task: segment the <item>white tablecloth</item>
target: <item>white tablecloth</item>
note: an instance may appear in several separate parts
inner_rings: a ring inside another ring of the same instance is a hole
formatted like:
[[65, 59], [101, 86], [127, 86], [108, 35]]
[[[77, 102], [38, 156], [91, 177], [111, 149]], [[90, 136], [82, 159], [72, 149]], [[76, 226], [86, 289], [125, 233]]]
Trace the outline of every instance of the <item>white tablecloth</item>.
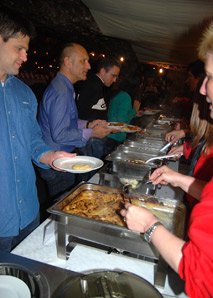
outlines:
[[[104, 270], [118, 270], [127, 271], [138, 275], [153, 284], [154, 280], [154, 265], [153, 263], [125, 256], [113, 253], [107, 254], [105, 251], [78, 244], [72, 251], [68, 260], [62, 260], [57, 257], [57, 252], [54, 232], [55, 222], [50, 219], [47, 219], [34, 231], [17, 246], [12, 252], [14, 254], [25, 257], [62, 268], [78, 272], [87, 272], [91, 270], [101, 269]], [[187, 297], [183, 291], [176, 295], [170, 286], [167, 277], [166, 283], [164, 288], [157, 288], [165, 297], [179, 297], [183, 298]], [[180, 289], [183, 285], [179, 279], [175, 283], [176, 289]]]

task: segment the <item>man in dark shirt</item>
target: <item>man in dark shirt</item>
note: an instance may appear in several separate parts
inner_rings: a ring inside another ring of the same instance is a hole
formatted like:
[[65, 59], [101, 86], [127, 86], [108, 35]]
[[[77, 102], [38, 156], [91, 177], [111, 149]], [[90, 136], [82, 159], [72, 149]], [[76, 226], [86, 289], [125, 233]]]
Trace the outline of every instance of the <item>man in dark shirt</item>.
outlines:
[[83, 82], [79, 89], [79, 93], [77, 97], [77, 103], [79, 118], [85, 120], [92, 121], [96, 119], [100, 119], [107, 120], [107, 111], [110, 98], [107, 94], [109, 92], [107, 87], [110, 87], [117, 79], [119, 75], [120, 69], [120, 64], [118, 60], [112, 57], [108, 58], [105, 58], [100, 61], [98, 65], [96, 74], [90, 74], [87, 80]]
[[[107, 120], [107, 112], [110, 99], [109, 92], [109, 88], [118, 78], [121, 66], [118, 60], [113, 57], [109, 57], [101, 60], [98, 65], [96, 74], [91, 74], [86, 81], [82, 82], [82, 85], [80, 86], [77, 98], [77, 106], [78, 110], [79, 118], [90, 122], [97, 119]], [[99, 158], [103, 157], [103, 149], [105, 141], [105, 138], [99, 139], [95, 137], [91, 137], [88, 141], [85, 147], [79, 149], [79, 154], [91, 156]], [[86, 180], [85, 176], [83, 180]]]

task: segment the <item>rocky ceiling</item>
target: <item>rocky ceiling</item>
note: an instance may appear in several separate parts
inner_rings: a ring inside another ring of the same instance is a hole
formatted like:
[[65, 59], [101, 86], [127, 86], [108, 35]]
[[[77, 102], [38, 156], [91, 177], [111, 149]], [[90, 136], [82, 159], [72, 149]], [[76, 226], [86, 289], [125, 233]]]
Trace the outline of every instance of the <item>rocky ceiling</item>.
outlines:
[[31, 49], [35, 47], [45, 48], [45, 50], [53, 53], [58, 50], [59, 46], [62, 42], [77, 42], [85, 46], [88, 52], [93, 51], [100, 54], [110, 55], [113, 54], [119, 57], [125, 53], [126, 56], [132, 59], [136, 59], [136, 57], [129, 42], [123, 40], [102, 35], [96, 23], [87, 7], [79, 0], [5, 0], [1, 0], [0, 7], [10, 8], [31, 19], [36, 28], [37, 34], [36, 41], [32, 42]]

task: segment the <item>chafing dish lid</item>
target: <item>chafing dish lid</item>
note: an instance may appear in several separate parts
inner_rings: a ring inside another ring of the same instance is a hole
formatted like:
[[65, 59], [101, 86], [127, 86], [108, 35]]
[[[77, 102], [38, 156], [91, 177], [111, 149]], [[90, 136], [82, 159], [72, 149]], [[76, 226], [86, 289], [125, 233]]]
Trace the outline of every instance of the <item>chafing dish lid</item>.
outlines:
[[60, 289], [55, 297], [68, 297], [91, 298], [139, 298], [143, 297], [150, 298], [162, 298], [162, 296], [157, 290], [157, 289], [144, 279], [138, 276], [128, 272], [104, 271], [100, 271], [94, 272], [92, 273], [86, 274], [70, 280]]

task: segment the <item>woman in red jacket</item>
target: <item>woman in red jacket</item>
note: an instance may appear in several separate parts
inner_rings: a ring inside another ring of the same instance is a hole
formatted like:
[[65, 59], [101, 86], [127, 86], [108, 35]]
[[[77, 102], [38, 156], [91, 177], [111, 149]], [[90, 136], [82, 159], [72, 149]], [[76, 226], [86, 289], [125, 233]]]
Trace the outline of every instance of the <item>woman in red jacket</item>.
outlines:
[[[125, 204], [125, 209], [121, 209], [121, 215], [125, 217], [128, 228], [145, 234], [145, 240], [151, 241], [156, 247], [164, 258], [175, 271], [179, 273], [180, 277], [185, 280], [185, 288], [188, 295], [193, 298], [202, 298], [213, 297], [213, 212], [213, 179], [207, 183], [190, 176], [183, 175], [172, 170], [165, 166], [156, 169], [150, 177], [153, 181], [153, 184], [166, 184], [170, 183], [175, 186], [179, 186], [194, 197], [201, 201], [194, 206], [190, 217], [188, 233], [189, 240], [187, 242], [175, 236], [166, 229], [150, 211], [142, 207], [133, 206], [129, 203]], [[206, 76], [201, 87], [200, 92], [206, 96], [206, 100], [209, 104], [210, 112], [210, 116], [213, 120], [213, 22], [206, 31], [204, 35], [203, 39], [199, 48], [199, 53], [201, 57], [205, 62]]]
[[[210, 119], [209, 104], [205, 100], [204, 96], [200, 94], [197, 94], [194, 99], [193, 109], [190, 121], [190, 126], [191, 132], [193, 136], [193, 140], [185, 142], [182, 146], [173, 147], [168, 154], [172, 154], [183, 153], [186, 159], [191, 159], [191, 163], [189, 171], [189, 175], [202, 180], [206, 181], [210, 181], [213, 175], [213, 122], [211, 118]], [[191, 209], [198, 201], [189, 194], [188, 193], [186, 197]], [[197, 86], [199, 87], [198, 92], [202, 82]]]

